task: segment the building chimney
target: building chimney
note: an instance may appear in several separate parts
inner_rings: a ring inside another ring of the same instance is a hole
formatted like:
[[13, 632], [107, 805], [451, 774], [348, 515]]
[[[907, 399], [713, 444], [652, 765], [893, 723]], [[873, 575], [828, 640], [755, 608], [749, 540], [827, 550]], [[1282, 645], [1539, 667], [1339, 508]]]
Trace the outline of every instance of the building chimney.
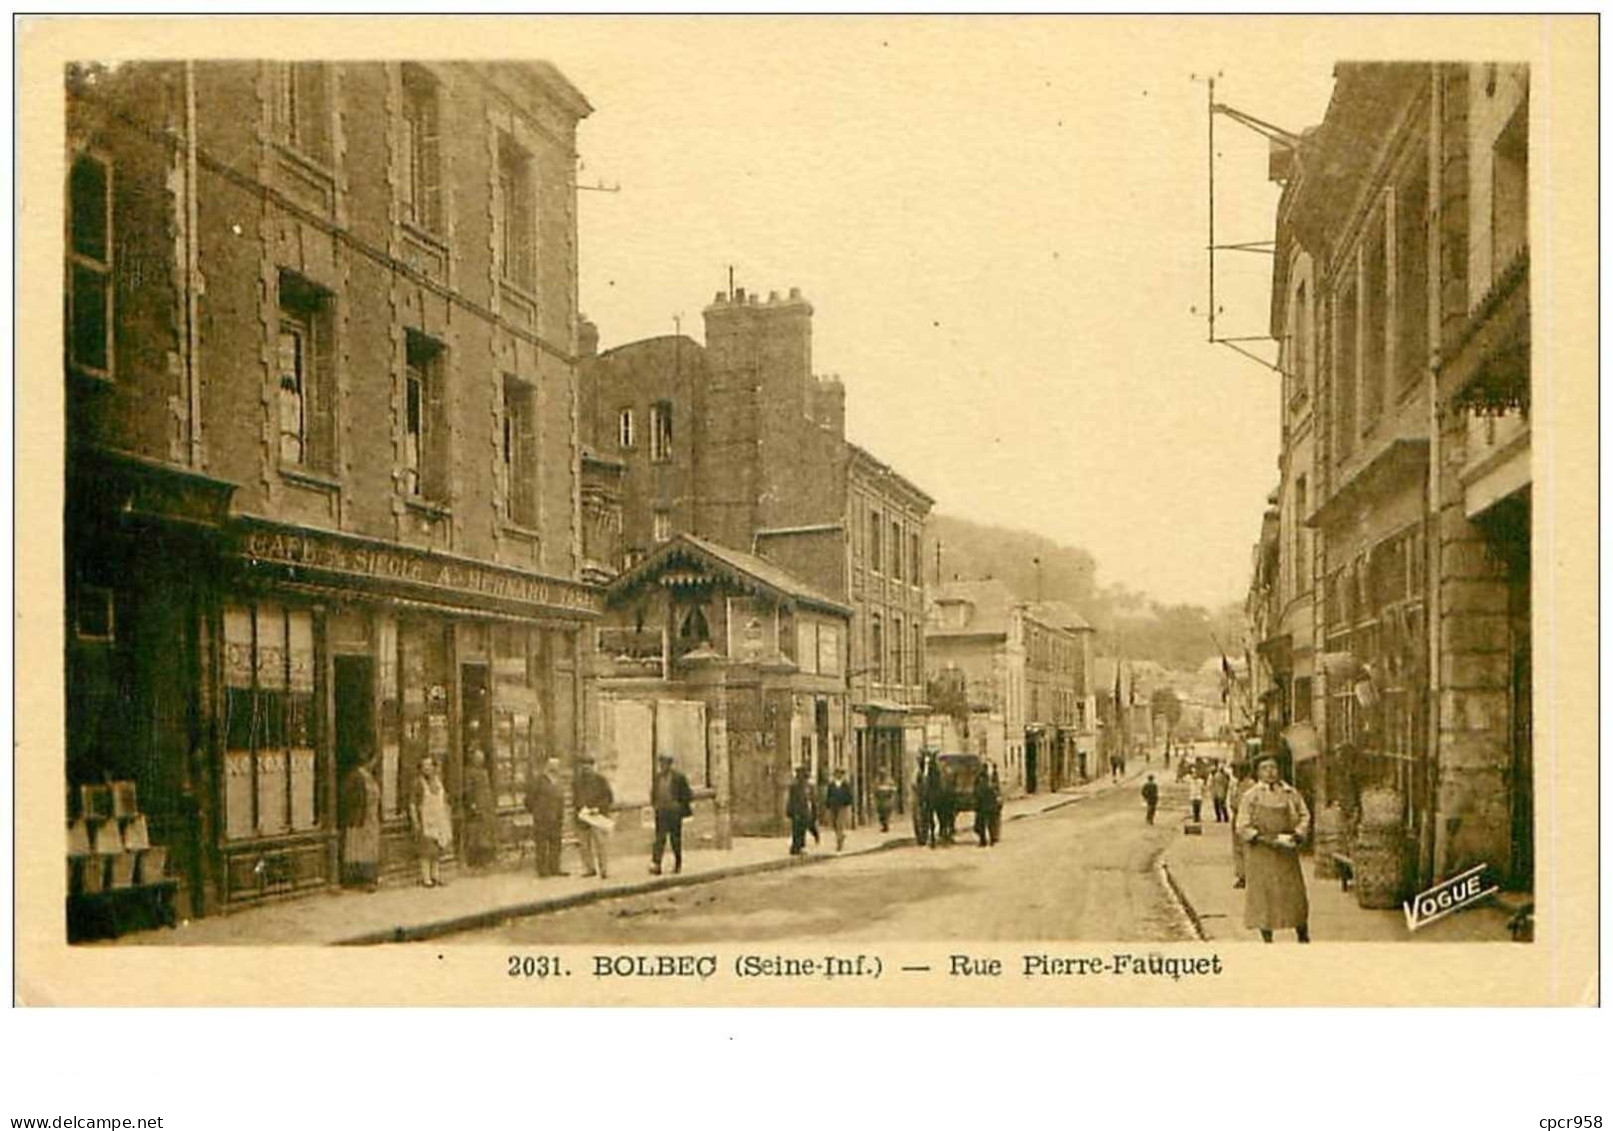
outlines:
[[589, 358], [598, 355], [599, 333], [596, 325], [584, 316], [578, 323], [578, 337], [577, 354], [579, 358]]

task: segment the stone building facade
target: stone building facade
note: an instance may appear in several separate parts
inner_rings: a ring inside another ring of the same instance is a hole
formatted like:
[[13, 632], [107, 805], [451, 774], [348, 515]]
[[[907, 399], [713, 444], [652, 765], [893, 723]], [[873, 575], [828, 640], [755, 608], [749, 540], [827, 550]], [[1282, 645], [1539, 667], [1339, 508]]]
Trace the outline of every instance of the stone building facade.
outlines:
[[847, 666], [841, 675], [850, 696], [852, 719], [843, 748], [824, 747], [822, 767], [847, 766], [862, 816], [871, 811], [874, 779], [885, 768], [900, 780], [912, 769], [923, 734], [923, 579], [919, 561], [924, 522], [934, 501], [899, 473], [845, 438], [845, 387], [838, 378], [813, 374], [811, 305], [797, 290], [761, 297], [741, 290], [719, 293], [704, 311], [705, 343], [678, 335], [635, 341], [599, 353], [594, 328], [584, 325], [582, 413], [585, 442], [590, 450], [621, 465], [619, 558], [613, 568], [630, 569], [681, 533], [766, 560], [807, 587], [851, 607]]
[[943, 582], [932, 590], [925, 624], [927, 677], [931, 686], [960, 707], [942, 739], [944, 749], [975, 753], [996, 762], [1009, 795], [1059, 790], [1091, 772], [1091, 747], [1098, 718], [1092, 688], [1091, 626], [1062, 602], [1023, 602], [999, 579]]
[[1326, 119], [1283, 161], [1272, 316], [1283, 375], [1281, 480], [1268, 517], [1251, 594], [1270, 731], [1301, 738], [1292, 751], [1317, 802], [1353, 814], [1366, 788], [1393, 788], [1403, 800], [1407, 889], [1485, 862], [1502, 882], [1526, 889], [1532, 883], [1528, 223], [1528, 70], [1512, 65], [1340, 64]]
[[582, 699], [582, 625], [598, 616], [600, 595], [578, 582], [583, 559], [576, 342], [575, 129], [591, 108], [579, 92], [548, 64], [238, 62], [86, 66], [69, 74], [65, 371], [67, 415], [67, 765], [69, 785], [111, 777], [135, 781], [192, 914], [323, 887], [336, 880], [343, 778], [373, 754], [384, 798], [384, 871], [408, 866], [408, 794], [422, 756], [441, 759], [457, 811], [472, 751], [486, 754], [505, 834], [515, 843], [525, 780], [536, 759], [574, 751]]

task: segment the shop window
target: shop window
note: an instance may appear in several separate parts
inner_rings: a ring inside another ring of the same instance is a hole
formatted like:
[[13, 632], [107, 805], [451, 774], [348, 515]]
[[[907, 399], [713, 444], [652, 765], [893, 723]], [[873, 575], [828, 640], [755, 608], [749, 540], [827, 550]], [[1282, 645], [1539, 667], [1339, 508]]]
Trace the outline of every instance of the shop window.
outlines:
[[314, 725], [314, 659], [312, 613], [266, 604], [251, 607], [231, 606], [224, 610], [225, 668], [224, 724], [225, 748], [225, 836], [233, 840], [314, 829], [319, 823], [317, 779], [318, 771]]
[[498, 140], [497, 172], [499, 201], [501, 268], [504, 279], [522, 288], [533, 288], [535, 269], [535, 200], [531, 157], [509, 134], [501, 133]]
[[327, 472], [333, 464], [333, 367], [331, 294], [297, 275], [282, 270], [279, 277], [279, 318], [276, 357], [280, 465]]
[[446, 352], [440, 342], [410, 330], [406, 341], [404, 466], [406, 493], [412, 497], [435, 502], [446, 501], [447, 485]]
[[506, 373], [503, 380], [503, 400], [501, 446], [505, 517], [512, 523], [528, 527], [537, 526], [537, 444], [535, 410], [535, 392], [532, 385]]
[[437, 82], [425, 68], [406, 64], [402, 71], [403, 117], [401, 165], [404, 218], [418, 228], [435, 233], [442, 229], [440, 134], [440, 98]]
[[276, 125], [279, 141], [321, 164], [330, 162], [330, 127], [331, 109], [327, 65], [315, 62], [290, 62], [275, 64], [276, 105]]
[[493, 730], [490, 772], [500, 808], [517, 809], [522, 805], [541, 731], [544, 716], [540, 692], [542, 675], [546, 668], [542, 662], [541, 638], [522, 626], [503, 624], [494, 627], [493, 652]]
[[653, 462], [666, 462], [671, 460], [673, 449], [673, 407], [670, 401], [659, 401], [651, 406], [649, 423], [650, 429], [650, 457]]
[[623, 450], [631, 450], [635, 445], [634, 412], [632, 408], [626, 407], [619, 410], [618, 417], [618, 447]]
[[1428, 241], [1428, 182], [1425, 156], [1419, 153], [1413, 159], [1409, 175], [1395, 191], [1395, 250], [1396, 300], [1395, 329], [1397, 378], [1399, 389], [1408, 389], [1421, 379], [1428, 366], [1428, 296], [1429, 274]]
[[1501, 276], [1528, 244], [1528, 119], [1529, 101], [1525, 97], [1495, 141], [1492, 153], [1491, 234], [1492, 244], [1492, 281]]
[[105, 160], [82, 152], [74, 157], [70, 168], [68, 192], [70, 230], [67, 243], [66, 317], [68, 362], [74, 369], [98, 376], [112, 375], [112, 277], [113, 260], [112, 168]]

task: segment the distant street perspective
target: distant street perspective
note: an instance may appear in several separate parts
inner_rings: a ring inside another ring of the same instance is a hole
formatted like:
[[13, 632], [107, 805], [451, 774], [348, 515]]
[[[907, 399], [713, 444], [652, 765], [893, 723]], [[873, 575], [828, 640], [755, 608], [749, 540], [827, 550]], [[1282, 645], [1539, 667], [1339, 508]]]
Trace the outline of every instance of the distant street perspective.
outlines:
[[[87, 60], [65, 68], [65, 232], [65, 934], [72, 943], [675, 943], [809, 938], [1320, 941], [1532, 938], [1534, 870], [1529, 65], [1515, 62], [1362, 63], [1269, 51], [1099, 80], [1016, 23], [916, 23], [963, 58], [976, 25], [998, 37], [966, 100], [914, 40], [823, 20], [794, 28], [823, 50], [730, 51], [628, 58]], [[848, 87], [826, 99], [805, 60]], [[801, 162], [833, 136], [835, 160]]]

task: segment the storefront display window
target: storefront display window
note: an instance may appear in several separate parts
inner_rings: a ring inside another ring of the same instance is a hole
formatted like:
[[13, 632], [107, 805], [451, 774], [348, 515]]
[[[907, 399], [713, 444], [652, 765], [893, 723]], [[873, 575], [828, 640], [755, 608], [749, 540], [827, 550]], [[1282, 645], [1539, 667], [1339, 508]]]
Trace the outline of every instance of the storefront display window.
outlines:
[[224, 609], [225, 667], [225, 836], [231, 840], [313, 829], [320, 823], [317, 782], [319, 770], [314, 731], [314, 653], [312, 613], [265, 603], [254, 607], [231, 606]]
[[529, 654], [536, 648], [536, 633], [523, 626], [502, 624], [493, 629], [493, 735], [491, 755], [491, 770], [497, 802], [501, 809], [512, 810], [521, 808], [528, 783], [543, 716], [536, 683], [531, 678], [539, 666]]

